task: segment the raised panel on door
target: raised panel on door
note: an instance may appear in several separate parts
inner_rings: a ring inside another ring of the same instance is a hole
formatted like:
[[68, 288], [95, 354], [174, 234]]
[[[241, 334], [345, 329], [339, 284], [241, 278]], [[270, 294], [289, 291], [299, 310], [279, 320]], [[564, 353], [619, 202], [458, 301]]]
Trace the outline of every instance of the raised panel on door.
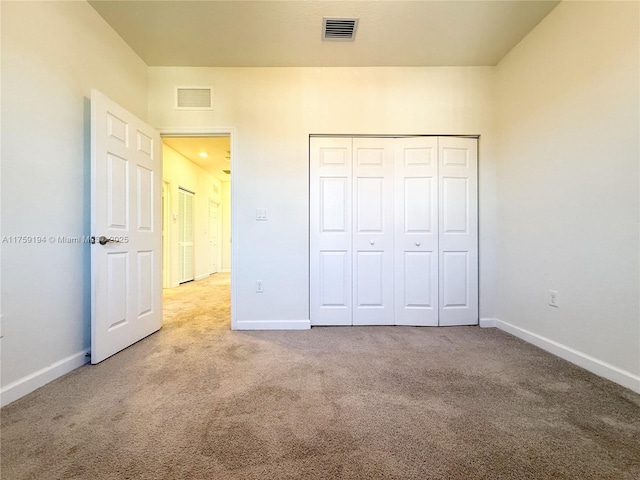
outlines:
[[137, 196], [137, 230], [142, 231], [149, 232], [153, 231], [153, 222], [154, 218], [153, 213], [154, 207], [153, 202], [156, 195], [154, 191], [154, 172], [148, 168], [138, 165], [136, 171], [137, 188], [136, 192]]
[[129, 160], [108, 152], [107, 157], [107, 218], [107, 227], [113, 230], [127, 231], [129, 224]]
[[333, 233], [339, 233], [343, 234], [347, 232], [348, 228], [347, 222], [349, 217], [347, 209], [348, 202], [347, 195], [350, 191], [349, 185], [350, 179], [344, 176], [340, 177], [323, 176], [319, 178], [319, 190], [320, 196], [318, 213], [320, 222], [319, 231], [324, 234]]
[[[350, 317], [350, 279], [351, 281], [349, 254], [345, 251], [325, 251], [319, 252], [319, 276], [318, 283], [319, 309], [326, 314], [326, 322], [348, 316]], [[322, 324], [322, 319], [320, 319], [318, 324]]]
[[394, 268], [393, 247], [394, 225], [393, 138], [353, 138], [353, 196], [354, 200], [353, 215], [354, 230], [353, 235], [353, 325], [394, 325]]
[[473, 138], [451, 137], [439, 137], [440, 213], [439, 229], [440, 291], [439, 299], [440, 303], [440, 325], [478, 325], [478, 244], [477, 221], [477, 140]]
[[438, 137], [409, 137], [395, 139], [395, 237], [394, 258], [395, 280], [395, 325], [433, 326], [438, 324]]
[[[422, 310], [437, 311], [437, 289], [433, 281], [434, 275], [437, 280], [437, 255], [435, 252], [413, 251], [405, 251], [401, 266], [402, 276], [400, 277], [396, 276], [396, 283], [403, 283], [402, 297], [396, 299], [404, 309], [409, 311], [416, 310]], [[429, 324], [428, 317], [422, 311], [423, 315], [416, 315], [416, 322], [406, 324], [420, 325]], [[396, 324], [402, 324], [397, 319]]]
[[153, 312], [153, 300], [154, 295], [153, 288], [153, 280], [155, 276], [155, 269], [157, 268], [155, 260], [155, 254], [151, 251], [139, 251], [137, 254], [137, 291], [138, 295], [137, 314], [137, 319], [150, 314]]
[[458, 252], [452, 251], [444, 251], [442, 257], [442, 306], [444, 309], [451, 308], [468, 308], [470, 299], [469, 280], [469, 255], [467, 251], [462, 251]]
[[311, 325], [352, 325], [352, 228], [352, 138], [310, 137], [310, 315]]
[[[107, 309], [107, 319], [106, 326], [108, 332], [112, 332], [117, 328], [122, 327], [128, 323], [130, 319], [128, 315], [129, 305], [129, 299], [127, 293], [129, 289], [130, 278], [129, 269], [129, 252], [109, 252], [107, 255], [107, 271], [108, 275], [107, 296], [110, 300]], [[128, 334], [123, 330], [121, 334], [125, 336]]]

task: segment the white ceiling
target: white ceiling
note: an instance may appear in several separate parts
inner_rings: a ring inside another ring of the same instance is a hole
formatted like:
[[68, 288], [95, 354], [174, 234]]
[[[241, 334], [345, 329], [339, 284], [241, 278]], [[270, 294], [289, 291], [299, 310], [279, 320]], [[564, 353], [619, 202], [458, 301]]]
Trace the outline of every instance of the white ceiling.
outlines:
[[[522, 0], [472, 1], [447, 0], [443, 1], [403, 1], [399, 0], [365, 1], [271, 0], [249, 1], [236, 0], [218, 1], [208, 0], [138, 1], [89, 0], [91, 4], [149, 66], [218, 66], [222, 67], [335, 66], [493, 66], [560, 2], [551, 0], [531, 1]], [[360, 18], [354, 42], [321, 42], [322, 20], [324, 16]]]
[[[230, 137], [163, 137], [163, 142], [176, 151], [222, 181], [229, 181], [231, 177], [222, 170], [230, 170]], [[206, 159], [199, 155], [203, 152], [207, 153]]]

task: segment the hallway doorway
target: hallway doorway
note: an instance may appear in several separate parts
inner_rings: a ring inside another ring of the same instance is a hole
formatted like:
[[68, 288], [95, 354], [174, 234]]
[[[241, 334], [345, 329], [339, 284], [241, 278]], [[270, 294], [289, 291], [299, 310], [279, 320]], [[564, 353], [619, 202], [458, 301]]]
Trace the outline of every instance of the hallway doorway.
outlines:
[[[164, 253], [163, 276], [165, 280], [163, 296], [170, 303], [183, 294], [188, 295], [185, 285], [193, 283], [196, 290], [203, 294], [210, 287], [212, 296], [220, 293], [215, 286], [226, 285], [229, 290], [231, 273], [231, 134], [201, 135], [172, 134], [162, 136], [163, 148], [163, 219], [167, 222], [163, 226]], [[171, 306], [164, 305], [165, 318], [171, 318]], [[230, 292], [222, 299], [211, 299], [230, 303]], [[185, 197], [189, 198], [189, 208], [185, 208]]]

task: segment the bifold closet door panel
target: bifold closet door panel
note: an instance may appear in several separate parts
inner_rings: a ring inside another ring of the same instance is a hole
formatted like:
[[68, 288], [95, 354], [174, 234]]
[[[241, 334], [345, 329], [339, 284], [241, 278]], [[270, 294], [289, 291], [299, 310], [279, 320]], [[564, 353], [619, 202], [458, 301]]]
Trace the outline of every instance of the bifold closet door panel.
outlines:
[[310, 142], [310, 315], [311, 325], [352, 325], [352, 150], [352, 138], [341, 138], [311, 137]]
[[438, 326], [438, 137], [410, 137], [395, 139], [394, 161], [395, 165], [395, 237], [394, 241], [395, 285], [395, 325]]
[[477, 222], [477, 139], [458, 137], [439, 137], [439, 176], [440, 180], [439, 193], [439, 246], [440, 254], [439, 265], [440, 304], [439, 325], [478, 325], [478, 245]]
[[394, 173], [393, 155], [394, 151], [394, 138], [353, 138], [353, 226], [353, 325], [394, 325], [394, 257], [393, 253], [394, 233], [394, 183], [393, 179]]

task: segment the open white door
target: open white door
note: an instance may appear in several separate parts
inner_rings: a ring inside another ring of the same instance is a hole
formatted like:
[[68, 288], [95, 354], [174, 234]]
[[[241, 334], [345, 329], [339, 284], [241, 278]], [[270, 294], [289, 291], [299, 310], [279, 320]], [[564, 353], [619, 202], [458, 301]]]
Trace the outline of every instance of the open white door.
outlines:
[[162, 184], [160, 135], [155, 130], [96, 90], [91, 91], [91, 230], [95, 242], [91, 247], [92, 318], [91, 323], [91, 363], [95, 364], [162, 328], [162, 245], [161, 196]]

